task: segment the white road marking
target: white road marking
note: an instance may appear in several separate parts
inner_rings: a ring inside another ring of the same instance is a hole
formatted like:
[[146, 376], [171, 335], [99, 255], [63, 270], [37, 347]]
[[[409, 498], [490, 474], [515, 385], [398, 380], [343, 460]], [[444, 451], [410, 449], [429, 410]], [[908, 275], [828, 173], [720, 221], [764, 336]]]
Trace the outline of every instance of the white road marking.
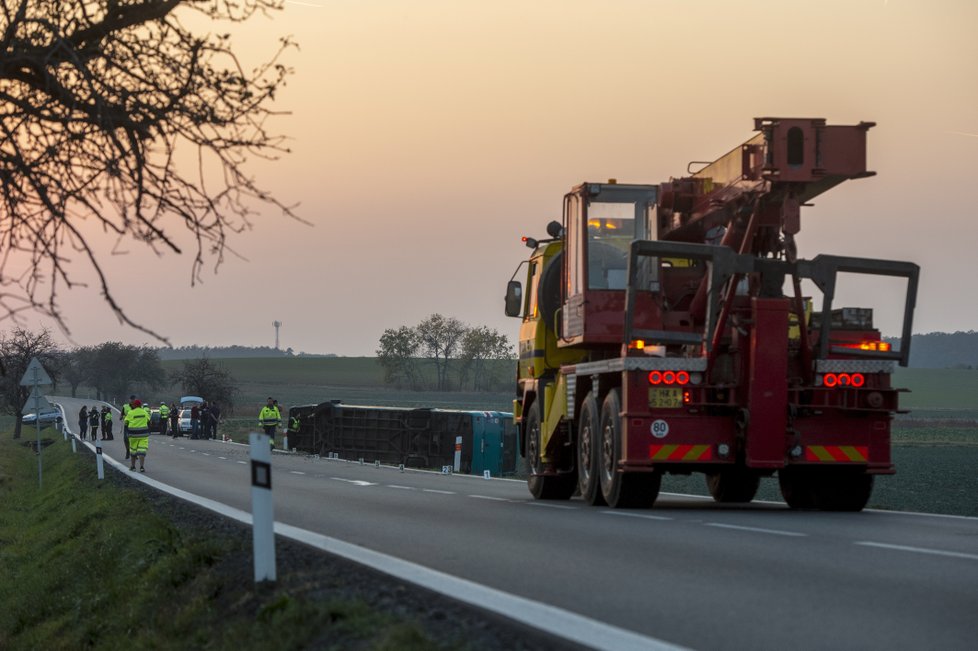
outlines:
[[186, 449], [185, 447], [181, 446], [179, 446], [179, 449], [182, 450]]
[[565, 505], [548, 503], [544, 502], [534, 501], [528, 501], [527, 504], [534, 506], [549, 508], [565, 510], [578, 510], [577, 507]]
[[422, 492], [441, 494], [448, 495], [453, 495], [457, 493], [450, 491], [441, 490], [433, 489], [422, 489]]
[[492, 496], [476, 495], [468, 495], [468, 497], [479, 499], [494, 501], [509, 502], [510, 500], [506, 498], [501, 498]]
[[386, 487], [395, 489], [408, 490], [417, 490], [416, 488], [407, 486], [399, 485], [387, 485]]
[[236, 462], [243, 465], [247, 465], [247, 462], [239, 460]]
[[669, 521], [673, 520], [675, 518], [664, 516], [654, 515], [648, 514], [627, 512], [623, 511], [616, 511], [606, 510], [601, 512], [604, 514], [652, 520]]
[[296, 471], [292, 470], [294, 471], [290, 471], [291, 474], [300, 475], [304, 475], [307, 473], [300, 471]]
[[227, 460], [227, 458], [222, 456], [217, 457], [222, 460]]
[[933, 555], [972, 560], [978, 560], [978, 554], [971, 554], [967, 553], [933, 549], [891, 544], [873, 542], [871, 541], [856, 541], [854, 544], [863, 546], [886, 549]]
[[205, 453], [201, 453], [205, 456], [211, 456], [210, 453], [209, 453], [203, 452]]
[[769, 534], [794, 537], [807, 537], [808, 534], [797, 532], [756, 527], [736, 525], [712, 522], [707, 522], [703, 525], [713, 527]]
[[360, 486], [374, 486], [379, 484], [371, 482], [361, 480], [352, 480], [344, 478], [335, 477], [331, 477], [331, 479], [352, 484]]

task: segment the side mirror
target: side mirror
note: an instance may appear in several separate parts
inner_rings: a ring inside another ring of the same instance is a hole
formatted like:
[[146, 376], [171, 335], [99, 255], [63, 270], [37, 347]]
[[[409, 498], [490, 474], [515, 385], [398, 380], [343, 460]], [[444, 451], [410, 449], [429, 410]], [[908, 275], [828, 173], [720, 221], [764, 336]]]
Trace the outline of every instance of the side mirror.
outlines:
[[505, 298], [505, 315], [511, 317], [517, 317], [521, 316], [523, 300], [522, 287], [520, 282], [515, 280], [508, 281]]

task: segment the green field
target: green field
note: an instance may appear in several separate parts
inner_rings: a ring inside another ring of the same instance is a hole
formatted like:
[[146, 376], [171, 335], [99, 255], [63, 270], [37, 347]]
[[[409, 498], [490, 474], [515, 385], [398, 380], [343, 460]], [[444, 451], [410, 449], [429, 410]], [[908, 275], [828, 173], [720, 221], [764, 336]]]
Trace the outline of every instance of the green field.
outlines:
[[978, 369], [926, 369], [898, 368], [892, 380], [894, 386], [911, 390], [901, 396], [901, 407], [912, 410], [917, 416], [924, 418], [942, 417], [949, 418], [968, 418], [978, 420]]
[[[332, 400], [340, 400], [348, 404], [478, 410], [512, 411], [513, 391], [482, 392], [464, 391], [417, 391], [396, 388], [383, 382], [383, 370], [373, 357], [330, 358], [238, 358], [213, 360], [229, 371], [239, 387], [236, 416], [258, 411], [268, 396], [273, 396], [286, 406], [316, 404]], [[500, 362], [497, 367], [501, 377], [512, 377], [515, 373], [514, 362]], [[180, 368], [181, 361], [165, 361], [163, 365], [168, 372]], [[179, 393], [179, 387], [172, 387], [162, 393], [175, 395]]]

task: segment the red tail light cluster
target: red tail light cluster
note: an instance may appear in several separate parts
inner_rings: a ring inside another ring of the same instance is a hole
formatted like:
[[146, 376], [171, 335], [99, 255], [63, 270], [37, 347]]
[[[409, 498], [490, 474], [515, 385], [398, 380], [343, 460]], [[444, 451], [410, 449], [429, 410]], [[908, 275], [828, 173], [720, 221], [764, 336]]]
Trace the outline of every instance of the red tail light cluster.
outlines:
[[650, 385], [687, 385], [690, 381], [690, 376], [688, 372], [684, 371], [661, 371], [655, 370], [650, 372], [648, 377]]
[[849, 386], [858, 388], [864, 386], [865, 382], [865, 378], [863, 374], [859, 373], [826, 373], [822, 378], [823, 385], [830, 388], [839, 387], [847, 387]]

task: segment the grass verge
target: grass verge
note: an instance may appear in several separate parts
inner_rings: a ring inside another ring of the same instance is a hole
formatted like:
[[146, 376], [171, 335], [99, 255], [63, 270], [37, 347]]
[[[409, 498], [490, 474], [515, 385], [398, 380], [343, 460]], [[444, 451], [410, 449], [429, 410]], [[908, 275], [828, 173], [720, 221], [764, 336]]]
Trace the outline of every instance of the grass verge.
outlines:
[[5, 433], [0, 441], [0, 620], [0, 649], [262, 649], [370, 649], [385, 650], [529, 648], [506, 626], [489, 627], [484, 614], [281, 538], [277, 543], [279, 580], [275, 587], [256, 590], [253, 582], [250, 529], [136, 483], [110, 468], [101, 483], [95, 478], [93, 455], [84, 448], [72, 455], [71, 447], [59, 439], [43, 450], [44, 486], [38, 489], [34, 451]]

